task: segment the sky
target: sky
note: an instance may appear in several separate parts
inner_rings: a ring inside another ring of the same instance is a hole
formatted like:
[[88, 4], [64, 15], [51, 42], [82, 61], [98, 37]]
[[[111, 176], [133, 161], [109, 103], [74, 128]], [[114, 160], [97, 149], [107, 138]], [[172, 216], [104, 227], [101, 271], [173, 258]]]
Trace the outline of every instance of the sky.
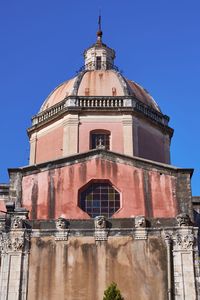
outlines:
[[161, 108], [162, 112], [170, 117], [170, 126], [175, 130], [171, 145], [171, 161], [174, 166], [195, 169], [192, 181], [192, 189], [193, 195], [200, 195], [200, 141], [199, 137], [200, 109], [200, 98], [199, 94], [200, 78], [200, 0], [125, 0], [121, 1], [113, 0], [88, 0], [84, 1], [50, 0], [36, 0], [32, 1], [24, 0], [12, 0], [8, 1], [0, 0], [0, 107], [1, 111], [0, 124], [1, 141], [0, 146], [0, 183], [8, 183], [8, 177], [7, 168], [11, 168], [27, 165], [29, 160], [29, 144], [26, 129], [31, 126], [31, 117], [37, 113], [48, 94], [60, 83], [74, 76], [83, 64], [83, 51], [95, 42], [99, 11], [101, 9], [103, 36], [103, 42], [116, 51], [116, 64], [126, 77], [140, 84], [149, 91]]

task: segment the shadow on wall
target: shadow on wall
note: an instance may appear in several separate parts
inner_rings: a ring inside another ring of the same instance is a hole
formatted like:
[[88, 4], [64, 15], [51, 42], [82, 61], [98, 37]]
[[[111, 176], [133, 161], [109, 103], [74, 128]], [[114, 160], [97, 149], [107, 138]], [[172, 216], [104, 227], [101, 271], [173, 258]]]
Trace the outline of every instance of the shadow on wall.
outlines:
[[199, 228], [198, 233], [198, 251], [200, 257], [200, 213], [198, 213], [195, 209], [194, 211], [194, 220], [195, 226], [197, 226]]

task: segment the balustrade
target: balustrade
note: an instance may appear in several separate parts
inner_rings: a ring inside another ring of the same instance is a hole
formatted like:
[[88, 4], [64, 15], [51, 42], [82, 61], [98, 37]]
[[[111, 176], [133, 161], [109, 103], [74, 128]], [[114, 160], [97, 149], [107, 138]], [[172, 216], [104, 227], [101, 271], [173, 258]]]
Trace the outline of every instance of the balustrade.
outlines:
[[136, 99], [129, 96], [130, 99], [134, 100], [131, 105], [126, 104], [126, 97], [95, 97], [89, 96], [91, 97], [81, 96], [73, 96], [73, 100], [76, 100], [71, 102], [71, 97], [69, 96], [61, 102], [46, 110], [33, 117], [32, 122], [32, 126], [43, 122], [55, 116], [60, 113], [64, 112], [68, 108], [97, 108], [101, 109], [108, 108], [122, 108], [131, 107], [135, 110], [142, 113], [155, 121], [163, 124], [167, 124], [168, 122], [167, 116], [164, 116], [160, 113], [145, 105]]
[[106, 108], [119, 107], [123, 107], [123, 98], [118, 99], [100, 98], [80, 98], [82, 97], [78, 98], [78, 106], [80, 107], [97, 108]]

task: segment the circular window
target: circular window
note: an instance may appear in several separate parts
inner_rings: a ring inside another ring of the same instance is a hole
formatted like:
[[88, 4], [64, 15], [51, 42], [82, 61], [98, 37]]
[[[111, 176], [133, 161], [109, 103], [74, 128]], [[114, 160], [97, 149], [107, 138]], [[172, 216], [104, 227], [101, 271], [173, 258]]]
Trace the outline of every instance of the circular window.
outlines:
[[100, 215], [107, 217], [105, 218], [110, 218], [120, 207], [120, 195], [118, 191], [114, 189], [114, 188], [111, 184], [104, 182], [96, 182], [92, 183], [83, 190], [80, 194], [79, 204], [80, 208], [93, 218]]

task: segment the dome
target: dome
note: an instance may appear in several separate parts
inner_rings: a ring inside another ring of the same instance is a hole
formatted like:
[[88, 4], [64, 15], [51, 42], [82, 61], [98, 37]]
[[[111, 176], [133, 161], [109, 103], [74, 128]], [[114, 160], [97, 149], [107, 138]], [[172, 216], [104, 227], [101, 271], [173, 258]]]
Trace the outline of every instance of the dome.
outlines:
[[122, 76], [119, 72], [114, 69], [106, 70], [86, 70], [80, 73], [75, 77], [69, 80], [64, 82], [54, 89], [46, 99], [41, 107], [40, 112], [41, 112], [57, 104], [69, 96], [109, 96], [132, 96], [143, 103], [160, 112], [159, 107], [150, 94], [141, 86], [137, 83]]
[[96, 43], [84, 51], [84, 69], [77, 76], [59, 85], [46, 99], [41, 107], [40, 112], [42, 112], [59, 103], [69, 96], [84, 97], [119, 97], [130, 96], [140, 102], [159, 112], [161, 112], [157, 104], [147, 90], [135, 82], [124, 77], [114, 65], [115, 54], [115, 50], [109, 47], [102, 42], [102, 32], [99, 26]]

